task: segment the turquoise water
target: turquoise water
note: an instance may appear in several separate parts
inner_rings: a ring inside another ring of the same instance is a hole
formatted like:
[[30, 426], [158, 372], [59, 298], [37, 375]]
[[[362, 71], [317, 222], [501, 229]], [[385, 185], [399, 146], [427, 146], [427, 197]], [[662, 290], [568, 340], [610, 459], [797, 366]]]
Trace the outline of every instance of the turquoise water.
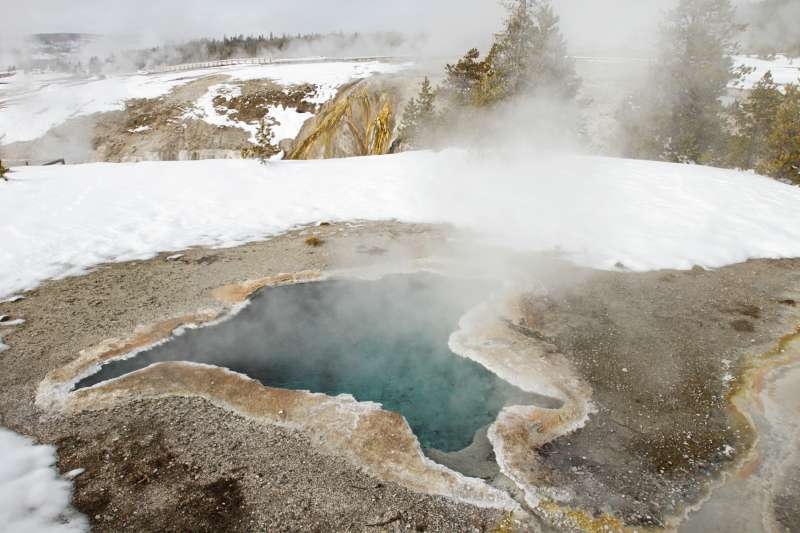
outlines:
[[251, 377], [269, 386], [333, 394], [349, 393], [361, 401], [375, 401], [404, 416], [424, 447], [453, 452], [469, 445], [476, 431], [492, 422], [505, 404], [531, 403], [531, 396], [502, 380], [479, 364], [451, 353], [446, 342], [464, 313], [486, 296], [486, 287], [429, 274], [389, 276], [377, 281], [330, 281], [272, 288], [261, 291], [240, 314], [221, 324], [189, 331], [167, 343], [128, 360], [108, 363], [101, 371], [78, 384], [80, 389], [162, 361], [189, 361], [226, 367]]

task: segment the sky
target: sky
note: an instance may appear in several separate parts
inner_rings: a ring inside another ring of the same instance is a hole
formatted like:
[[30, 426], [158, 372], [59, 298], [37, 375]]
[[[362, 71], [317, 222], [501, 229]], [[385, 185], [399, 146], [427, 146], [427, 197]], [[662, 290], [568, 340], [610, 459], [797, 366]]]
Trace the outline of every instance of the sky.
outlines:
[[[51, 32], [80, 32], [118, 36], [148, 44], [157, 44], [204, 36], [219, 36], [227, 34], [328, 32], [332, 31], [361, 32], [394, 30], [409, 33], [429, 33], [434, 43], [462, 48], [468, 43], [483, 47], [503, 21], [503, 6], [496, 0], [306, 0], [0, 0], [0, 11], [5, 15], [4, 31], [15, 35]], [[553, 0], [554, 5], [562, 18], [562, 28], [575, 51], [587, 52], [601, 44], [604, 48], [638, 46], [652, 33], [658, 18], [673, 0]]]

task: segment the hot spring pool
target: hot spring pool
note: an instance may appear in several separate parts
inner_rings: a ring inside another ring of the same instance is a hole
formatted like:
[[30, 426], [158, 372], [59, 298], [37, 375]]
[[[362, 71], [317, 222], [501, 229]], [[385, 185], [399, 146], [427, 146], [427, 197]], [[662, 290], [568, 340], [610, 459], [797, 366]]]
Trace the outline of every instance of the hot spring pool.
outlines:
[[424, 447], [448, 452], [463, 449], [471, 443], [476, 431], [493, 422], [504, 405], [533, 403], [532, 396], [502, 380], [477, 363], [453, 354], [448, 347], [448, 337], [457, 327], [459, 318], [487, 294], [487, 286], [430, 274], [392, 275], [376, 281], [346, 280], [302, 284], [266, 289], [255, 295], [250, 305], [231, 319], [216, 325], [192, 330], [131, 359], [109, 362], [97, 373], [76, 384], [81, 389], [162, 361], [187, 361], [217, 365], [249, 376], [268, 386], [338, 395], [346, 392], [361, 401], [374, 401], [404, 416]]

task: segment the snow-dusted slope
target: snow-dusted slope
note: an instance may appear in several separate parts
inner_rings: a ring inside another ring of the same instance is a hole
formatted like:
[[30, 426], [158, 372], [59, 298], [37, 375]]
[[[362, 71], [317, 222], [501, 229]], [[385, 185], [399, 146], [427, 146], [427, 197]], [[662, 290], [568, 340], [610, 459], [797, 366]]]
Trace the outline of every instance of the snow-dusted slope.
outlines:
[[0, 296], [33, 287], [44, 279], [75, 274], [102, 262], [147, 258], [160, 251], [178, 250], [193, 245], [229, 245], [267, 237], [301, 224], [324, 220], [395, 218], [408, 221], [442, 221], [477, 230], [500, 243], [528, 250], [561, 250], [578, 263], [611, 269], [618, 261], [630, 269], [689, 268], [696, 264], [714, 267], [755, 257], [800, 257], [800, 189], [751, 174], [704, 167], [604, 158], [562, 157], [555, 158], [470, 155], [459, 150], [336, 160], [275, 162], [267, 165], [241, 160], [84, 165], [18, 168], [10, 182], [0, 184]]
[[[258, 124], [239, 121], [234, 114], [223, 114], [213, 105], [214, 97], [223, 96], [228, 98], [240, 95], [241, 91], [235, 82], [267, 78], [284, 87], [308, 83], [312, 83], [317, 86], [317, 93], [308, 100], [316, 104], [323, 104], [335, 97], [339, 87], [353, 80], [366, 78], [374, 74], [396, 72], [409, 66], [371, 61], [369, 62], [340, 62], [305, 64], [280, 64], [251, 67], [239, 66], [226, 73], [232, 78], [227, 82], [211, 86], [206, 93], [196, 101], [191, 109], [187, 110], [186, 117], [204, 120], [212, 125], [237, 127], [249, 133], [251, 142], [256, 143]], [[276, 141], [288, 138], [293, 139], [298, 135], [305, 121], [314, 115], [310, 113], [298, 113], [296, 109], [282, 106], [269, 106], [268, 115], [277, 121], [272, 130]]]
[[180, 73], [159, 76], [119, 76], [102, 79], [79, 79], [52, 74], [38, 75], [18, 74], [11, 78], [9, 84], [0, 88], [0, 136], [4, 136], [2, 143], [31, 140], [42, 136], [51, 128], [71, 118], [94, 113], [123, 109], [125, 100], [136, 98], [155, 98], [167, 93], [173, 88], [188, 81], [181, 79]]
[[[322, 103], [335, 96], [337, 88], [351, 80], [363, 78], [377, 73], [396, 72], [406, 65], [373, 61], [337, 61], [326, 63], [278, 63], [262, 65], [242, 65], [149, 75], [113, 76], [103, 79], [77, 79], [52, 74], [34, 75], [18, 74], [8, 79], [8, 85], [0, 85], [0, 136], [6, 135], [0, 143], [33, 140], [43, 135], [51, 128], [73, 117], [95, 113], [123, 109], [125, 100], [136, 98], [154, 98], [164, 95], [177, 86], [211, 75], [229, 76], [231, 80], [270, 79], [281, 85], [312, 83], [320, 87], [314, 102]], [[211, 123], [220, 118], [214, 115], [213, 111], [207, 115]], [[196, 105], [202, 110], [202, 99]], [[287, 132], [281, 132], [292, 138]]]
[[[218, 127], [235, 127], [245, 130], [249, 135], [250, 142], [256, 145], [259, 126], [257, 122], [250, 123], [239, 120], [236, 113], [222, 111], [213, 103], [216, 97], [221, 96], [229, 100], [241, 95], [241, 88], [229, 82], [211, 86], [206, 93], [195, 102], [193, 107], [186, 110], [184, 118], [202, 120]], [[267, 115], [274, 119], [276, 123], [270, 128], [277, 142], [287, 138], [294, 139], [299, 133], [305, 121], [314, 116], [311, 112], [299, 113], [296, 108], [280, 105], [267, 107]], [[328, 92], [326, 88], [321, 88], [320, 92]]]
[[35, 446], [30, 440], [0, 427], [0, 511], [0, 530], [11, 532], [44, 533], [69, 533], [89, 530], [87, 520], [70, 508], [71, 483], [59, 478], [53, 466], [55, 462], [55, 449], [50, 446]]

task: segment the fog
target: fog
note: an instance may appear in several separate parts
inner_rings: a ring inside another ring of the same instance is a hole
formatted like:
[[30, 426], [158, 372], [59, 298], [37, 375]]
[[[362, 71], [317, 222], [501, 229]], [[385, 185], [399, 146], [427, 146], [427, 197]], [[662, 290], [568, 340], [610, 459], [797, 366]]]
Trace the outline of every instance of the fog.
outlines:
[[[800, 53], [800, 5], [800, 1], [792, 0], [766, 0], [762, 2], [755, 2], [742, 6], [741, 16], [750, 23], [744, 40], [747, 47], [756, 51], [765, 51], [778, 50], [793, 54]], [[759, 13], [757, 7], [766, 5], [771, 6]]]
[[[85, 49], [79, 58], [83, 61], [92, 56], [106, 57], [115, 51], [177, 43], [196, 38], [220, 38], [226, 35], [297, 34], [342, 32], [353, 33], [401, 32], [411, 38], [396, 53], [443, 57], [452, 56], [474, 46], [485, 50], [491, 42], [492, 33], [501, 27], [504, 16], [503, 0], [410, 0], [403, 2], [356, 0], [331, 1], [311, 0], [280, 2], [273, 0], [234, 0], [223, 2], [207, 0], [159, 2], [155, 1], [85, 0], [74, 2], [59, 0], [36, 0], [21, 3], [2, 0], [4, 24], [0, 37], [0, 62], [10, 64], [13, 48], [19, 49], [24, 36], [39, 33], [86, 33], [101, 37]], [[664, 13], [676, 4], [678, 0], [551, 0], [561, 19], [561, 27], [572, 54], [579, 56], [650, 56], [655, 35]], [[800, 40], [800, 31], [793, 22], [800, 14], [800, 2], [774, 2], [779, 13], [753, 26], [743, 42], [755, 47], [774, 45], [787, 36]], [[366, 39], [351, 50], [326, 48], [324, 43], [302, 52], [323, 55], [340, 53], [379, 54], [388, 51], [378, 41]], [[761, 1], [738, 0], [737, 4], [744, 18]]]
[[[25, 34], [67, 32], [88, 33], [110, 37], [129, 46], [148, 46], [201, 37], [220, 37], [224, 35], [269, 33], [288, 34], [304, 33], [397, 31], [412, 34], [424, 33], [428, 35], [426, 52], [448, 54], [473, 46], [485, 47], [504, 18], [504, 7], [497, 0], [443, 0], [435, 2], [412, 0], [400, 3], [369, 0], [323, 1], [303, 0], [290, 2], [239, 0], [224, 2], [201, 0], [191, 2], [142, 0], [137, 2], [113, 0], [84, 0], [80, 2], [65, 2], [61, 0], [36, 0], [28, 2], [2, 1], [5, 22], [0, 47], [7, 48]], [[562, 18], [564, 32], [574, 52], [582, 55], [600, 51], [621, 53], [643, 49], [653, 31], [662, 12], [671, 4], [671, 0], [556, 0], [554, 4]]]

